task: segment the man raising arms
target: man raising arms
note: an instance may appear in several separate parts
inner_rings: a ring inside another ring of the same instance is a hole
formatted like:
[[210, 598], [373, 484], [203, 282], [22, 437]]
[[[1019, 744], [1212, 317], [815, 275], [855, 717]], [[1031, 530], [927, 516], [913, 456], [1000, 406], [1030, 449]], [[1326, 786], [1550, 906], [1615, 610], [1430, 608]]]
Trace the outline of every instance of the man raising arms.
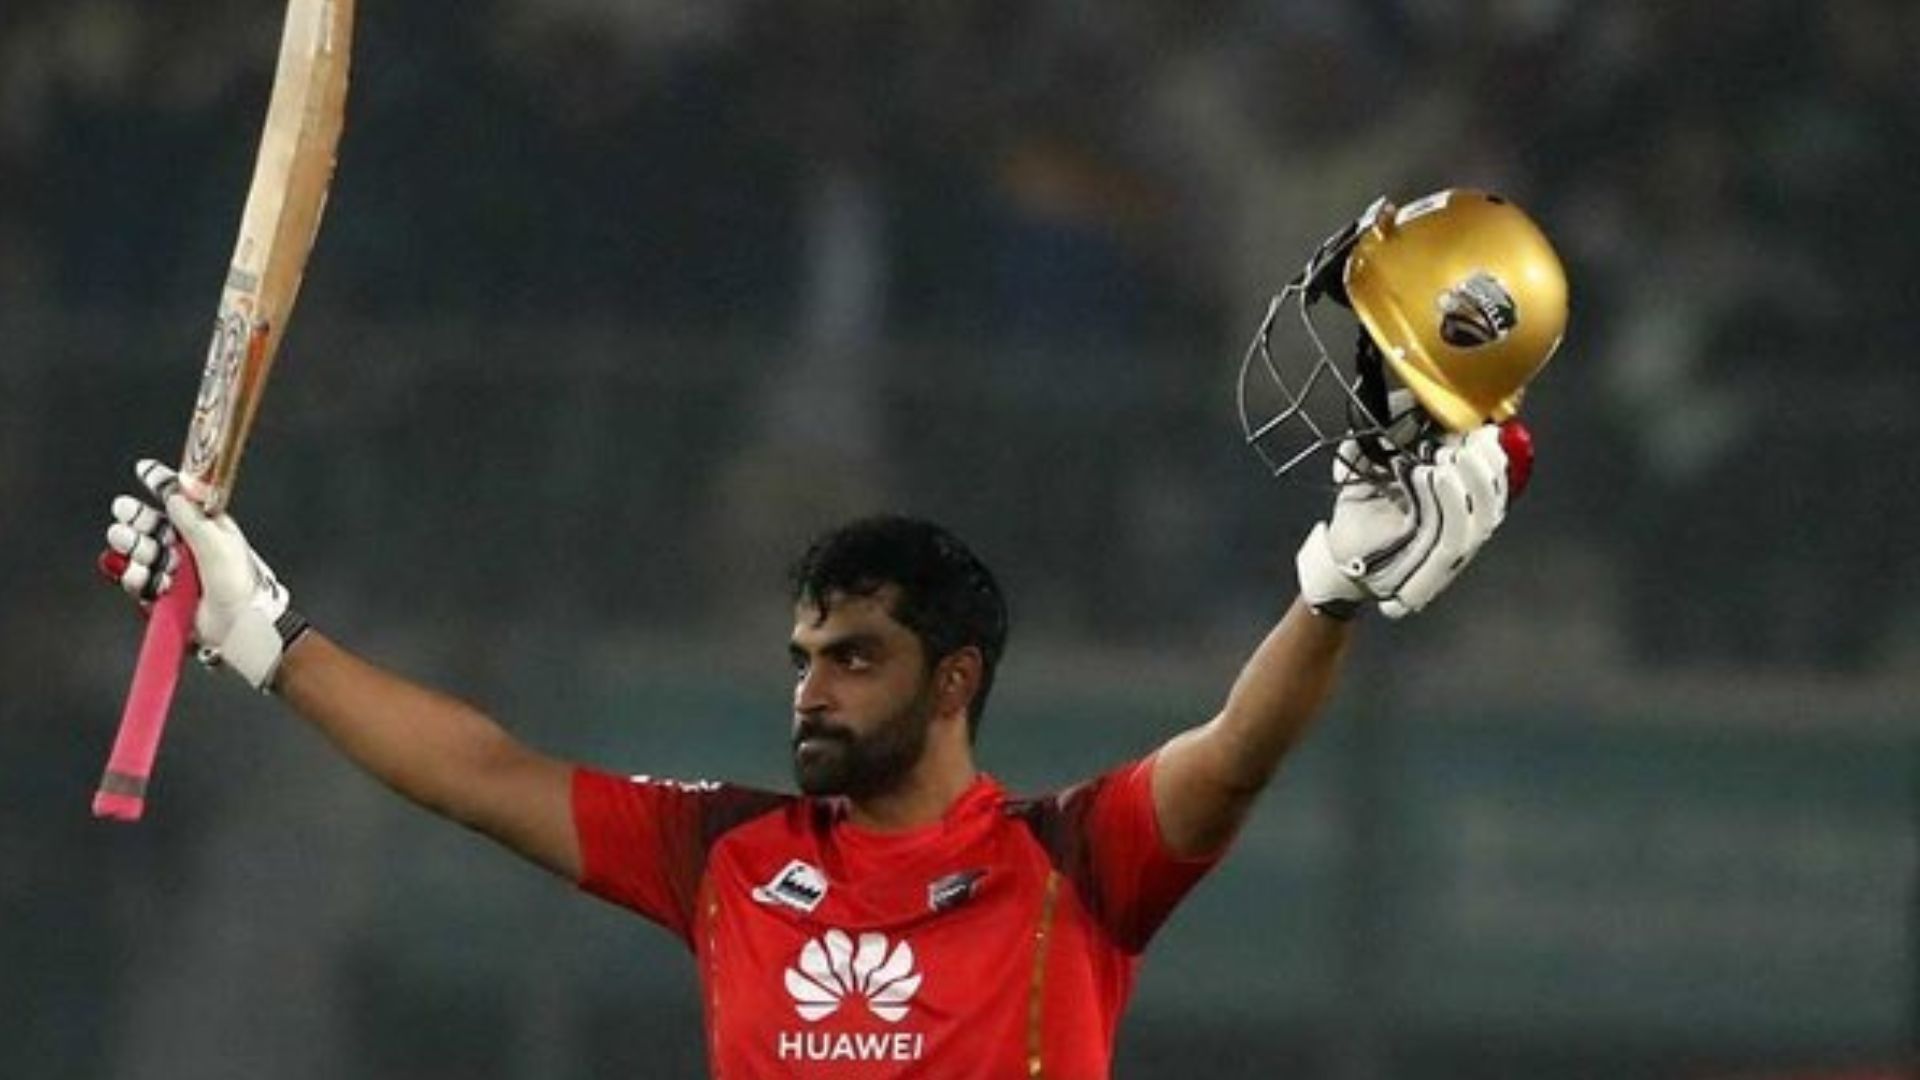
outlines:
[[[474, 708], [370, 664], [307, 625], [230, 517], [208, 518], [180, 492], [171, 469], [143, 461], [138, 474], [163, 510], [128, 496], [114, 501], [107, 570], [130, 592], [149, 599], [165, 590], [175, 542], [190, 546], [204, 582], [194, 635], [205, 652], [312, 723], [353, 762], [413, 802], [485, 834], [584, 889], [656, 922], [686, 943], [699, 965], [711, 1072], [718, 1077], [1102, 1077], [1110, 1074], [1115, 1033], [1145, 947], [1182, 897], [1219, 860], [1284, 755], [1298, 742], [1330, 693], [1360, 605], [1377, 601], [1391, 615], [1418, 611], [1451, 582], [1502, 521], [1509, 493], [1508, 457], [1494, 423], [1397, 441], [1360, 431], [1335, 449], [1336, 508], [1298, 551], [1301, 594], [1251, 655], [1217, 713], [1141, 758], [1043, 798], [1013, 798], [976, 764], [973, 745], [1007, 636], [1007, 609], [993, 575], [955, 536], [931, 522], [889, 516], [854, 521], [815, 540], [791, 576], [793, 695], [789, 734], [797, 794], [610, 774], [530, 749]], [[1402, 419], [1423, 409], [1402, 392], [1392, 411]]]

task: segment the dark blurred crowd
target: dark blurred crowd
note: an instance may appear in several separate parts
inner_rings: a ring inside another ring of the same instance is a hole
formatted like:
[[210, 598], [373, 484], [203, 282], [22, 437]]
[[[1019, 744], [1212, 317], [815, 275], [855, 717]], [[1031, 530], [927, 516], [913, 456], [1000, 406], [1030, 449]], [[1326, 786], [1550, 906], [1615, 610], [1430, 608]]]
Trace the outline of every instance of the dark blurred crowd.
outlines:
[[[1542, 486], [1538, 512], [1609, 553], [1642, 658], [1696, 657], [1849, 666], [1881, 662], [1910, 602], [1914, 422], [1901, 322], [1920, 270], [1902, 182], [1920, 136], [1920, 7], [1897, 0], [1578, 4], [1566, 0], [1106, 3], [446, 0], [362, 7], [348, 142], [321, 257], [340, 267], [316, 301], [337, 317], [635, 321], [673, 332], [744, 334], [798, 342], [796, 370], [831, 388], [883, 377], [888, 349], [971, 347], [988, 356], [963, 377], [1021, 394], [1034, 352], [1171, 357], [1129, 385], [1219, 387], [1255, 312], [1319, 239], [1373, 198], [1466, 183], [1503, 190], [1542, 219], [1566, 255], [1576, 292], [1571, 341], [1537, 393], [1534, 416], [1554, 466], [1581, 483]], [[0, 12], [0, 309], [92, 312], [202, 306], [230, 236], [237, 195], [272, 58], [277, 4], [16, 0]], [[870, 403], [822, 403], [789, 386], [786, 412], [810, 415], [856, 459], [903, 455]], [[1108, 500], [1175, 520], [1183, 508], [1110, 491]], [[1095, 372], [1072, 390], [1098, 398], [1106, 381]]]

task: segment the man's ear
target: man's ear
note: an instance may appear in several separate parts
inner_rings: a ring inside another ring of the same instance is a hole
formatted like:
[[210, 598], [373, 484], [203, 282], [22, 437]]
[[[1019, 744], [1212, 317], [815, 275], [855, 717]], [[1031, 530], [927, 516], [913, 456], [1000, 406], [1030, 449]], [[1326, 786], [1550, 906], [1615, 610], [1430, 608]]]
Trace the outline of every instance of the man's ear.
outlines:
[[939, 662], [934, 673], [934, 690], [940, 711], [967, 712], [979, 689], [984, 668], [984, 659], [978, 647], [969, 645], [950, 653]]

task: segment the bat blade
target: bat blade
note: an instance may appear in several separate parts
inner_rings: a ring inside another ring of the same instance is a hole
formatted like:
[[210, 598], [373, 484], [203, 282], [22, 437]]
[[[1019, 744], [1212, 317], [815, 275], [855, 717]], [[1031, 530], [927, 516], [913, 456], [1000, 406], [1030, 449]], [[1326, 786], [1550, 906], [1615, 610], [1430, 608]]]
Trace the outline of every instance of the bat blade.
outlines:
[[225, 508], [269, 372], [288, 323], [325, 206], [344, 117], [354, 0], [289, 0], [275, 82], [249, 192], [217, 313], [180, 469], [184, 487], [212, 515]]
[[[225, 509], [266, 380], [292, 310], [323, 212], [343, 122], [355, 0], [289, 0], [265, 125], [233, 255], [224, 284], [183, 453], [180, 480], [185, 491], [211, 515]], [[113, 820], [138, 821], [188, 641], [200, 588], [185, 550], [175, 586], [154, 605], [110, 759], [94, 802], [94, 815]]]

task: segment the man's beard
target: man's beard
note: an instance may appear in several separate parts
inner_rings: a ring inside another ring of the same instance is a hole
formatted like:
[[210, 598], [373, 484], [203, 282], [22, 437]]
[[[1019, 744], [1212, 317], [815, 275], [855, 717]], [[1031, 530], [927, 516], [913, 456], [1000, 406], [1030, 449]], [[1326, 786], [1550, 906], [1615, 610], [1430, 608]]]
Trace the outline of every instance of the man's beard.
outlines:
[[[925, 748], [933, 707], [930, 679], [925, 687], [869, 733], [861, 736], [844, 727], [812, 717], [802, 718], [793, 739], [793, 764], [797, 786], [808, 796], [844, 796], [858, 800], [887, 794], [899, 788], [917, 764]], [[801, 741], [812, 740], [806, 753], [801, 753]]]

